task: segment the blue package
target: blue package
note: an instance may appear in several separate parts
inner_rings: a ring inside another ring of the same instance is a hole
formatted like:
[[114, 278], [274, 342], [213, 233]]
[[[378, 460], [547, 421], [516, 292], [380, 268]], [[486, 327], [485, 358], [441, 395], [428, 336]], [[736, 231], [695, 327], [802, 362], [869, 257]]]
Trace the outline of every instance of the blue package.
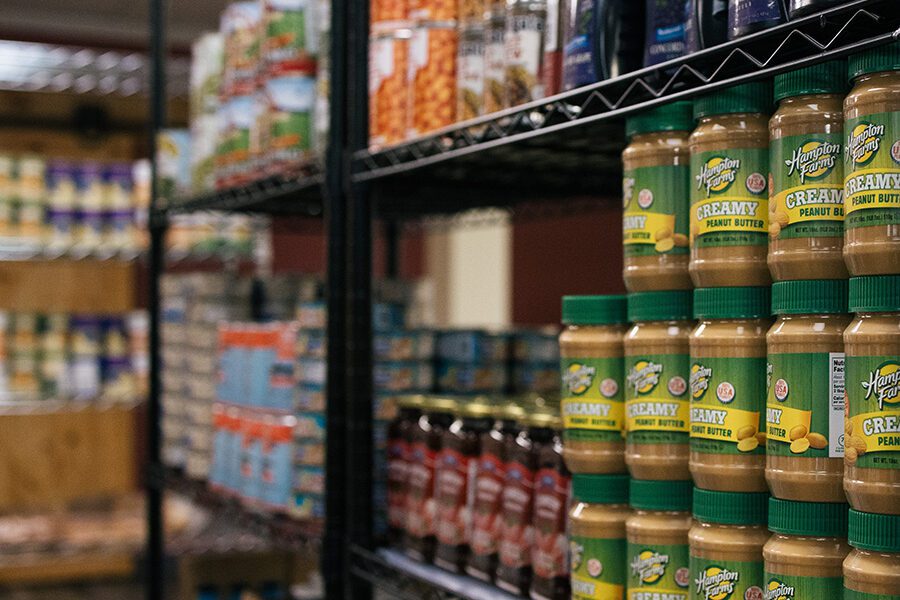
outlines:
[[376, 392], [405, 392], [430, 390], [434, 384], [434, 370], [431, 362], [421, 361], [417, 362], [381, 362], [375, 364], [373, 373]]
[[559, 363], [559, 354], [558, 331], [522, 330], [513, 334], [513, 356], [516, 361], [536, 363]]
[[596, 82], [598, 78], [594, 67], [593, 46], [594, 30], [596, 22], [595, 11], [595, 0], [571, 0], [569, 7], [570, 12], [565, 30], [565, 38], [563, 50], [562, 84], [564, 90], [569, 90]]
[[730, 40], [780, 24], [785, 20], [782, 0], [728, 0], [728, 39]]
[[240, 494], [243, 500], [250, 503], [261, 500], [263, 448], [263, 442], [260, 429], [261, 423], [246, 421], [242, 434], [240, 460]]
[[436, 350], [437, 358], [448, 361], [485, 363], [508, 360], [509, 356], [510, 338], [508, 334], [497, 334], [479, 330], [448, 330], [437, 333]]
[[275, 348], [256, 347], [250, 349], [249, 362], [243, 366], [247, 375], [246, 383], [248, 392], [247, 394], [248, 404], [255, 407], [266, 407], [269, 389], [269, 380], [271, 368], [275, 361], [276, 353]]
[[539, 393], [556, 392], [560, 391], [561, 383], [558, 363], [516, 363], [513, 368], [513, 386], [516, 393], [533, 392]]
[[377, 332], [373, 338], [373, 353], [376, 361], [403, 361], [432, 359], [434, 352], [434, 332], [427, 330], [407, 330], [403, 331]]
[[282, 420], [282, 422], [266, 424], [263, 435], [260, 482], [260, 496], [263, 502], [271, 507], [282, 508], [287, 508], [292, 490], [293, 450], [293, 433], [291, 425]]
[[644, 54], [644, 66], [649, 67], [684, 55], [686, 51], [686, 39], [687, 27], [691, 14], [691, 0], [646, 0], [646, 40]]
[[440, 393], [499, 393], [504, 391], [508, 383], [508, 372], [506, 363], [497, 363], [490, 365], [482, 365], [445, 361], [438, 364], [437, 375], [437, 388]]

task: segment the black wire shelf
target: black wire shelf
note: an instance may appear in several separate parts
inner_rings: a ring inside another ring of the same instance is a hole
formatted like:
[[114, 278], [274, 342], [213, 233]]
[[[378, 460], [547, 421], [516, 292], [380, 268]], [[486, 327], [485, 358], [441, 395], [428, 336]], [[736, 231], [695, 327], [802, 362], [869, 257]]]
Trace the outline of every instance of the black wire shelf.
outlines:
[[[174, 469], [164, 468], [157, 471], [162, 476], [149, 478], [165, 489], [183, 496], [200, 506], [214, 513], [216, 519], [230, 523], [246, 531], [251, 538], [265, 540], [274, 547], [294, 551], [318, 551], [325, 524], [320, 519], [301, 520], [293, 518], [289, 515], [247, 506], [235, 498], [221, 494], [209, 488], [205, 481], [193, 479]], [[219, 549], [213, 544], [212, 549]]]
[[318, 161], [300, 164], [288, 172], [267, 176], [242, 185], [174, 202], [159, 211], [155, 218], [163, 218], [167, 215], [183, 214], [201, 211], [241, 212], [275, 215], [291, 215], [311, 217], [322, 217], [323, 211], [322, 186], [324, 182], [324, 170]]
[[453, 574], [433, 566], [419, 563], [394, 550], [383, 548], [373, 552], [354, 545], [352, 549], [353, 557], [351, 568], [353, 575], [367, 581], [393, 598], [409, 600], [518, 600], [523, 597], [508, 593], [494, 586], [467, 576]]
[[[895, 0], [854, 0], [837, 7], [649, 68], [465, 122], [398, 145], [354, 153], [353, 181], [376, 183], [380, 212], [446, 212], [455, 205], [459, 211], [482, 204], [507, 205], [511, 199], [611, 193], [618, 196], [621, 170], [619, 155], [624, 144], [622, 117], [664, 103], [705, 93], [868, 49], [900, 38], [900, 8]], [[401, 207], [391, 202], [414, 191], [418, 201], [405, 200]]]

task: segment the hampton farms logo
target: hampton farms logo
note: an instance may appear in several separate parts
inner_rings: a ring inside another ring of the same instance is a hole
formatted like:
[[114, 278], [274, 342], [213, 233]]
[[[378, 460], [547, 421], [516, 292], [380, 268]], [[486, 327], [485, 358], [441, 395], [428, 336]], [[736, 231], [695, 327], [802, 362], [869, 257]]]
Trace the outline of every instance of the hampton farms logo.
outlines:
[[649, 393], [658, 385], [661, 373], [663, 369], [663, 365], [655, 363], [651, 361], [642, 360], [635, 363], [629, 372], [626, 378], [627, 382], [633, 389], [636, 394], [643, 395]]
[[663, 577], [670, 559], [668, 555], [658, 553], [652, 550], [646, 549], [633, 558], [630, 565], [633, 575], [637, 575], [643, 583], [654, 583]]
[[769, 581], [763, 595], [764, 600], [792, 600], [795, 596], [795, 588], [792, 586], [788, 586], [774, 579]]
[[863, 122], [856, 125], [847, 137], [845, 148], [846, 158], [859, 166], [863, 166], [869, 163], [879, 151], [882, 139], [885, 133], [885, 127], [882, 123], [878, 125], [870, 123]]
[[701, 399], [705, 394], [708, 388], [712, 372], [712, 369], [704, 366], [698, 363], [694, 363], [691, 368], [689, 379], [689, 386], [691, 391], [692, 399], [697, 400]]
[[801, 184], [805, 183], [806, 179], [819, 180], [827, 176], [836, 164], [841, 152], [840, 144], [836, 144], [825, 141], [809, 140], [794, 149], [791, 158], [783, 161], [788, 168], [787, 177], [797, 173]]
[[577, 362], [569, 365], [563, 375], [563, 382], [571, 394], [576, 395], [581, 395], [587, 392], [590, 388], [596, 375], [596, 367], [588, 366]]
[[741, 160], [716, 156], [708, 159], [702, 166], [700, 173], [695, 176], [697, 183], [697, 189], [705, 189], [706, 197], [709, 197], [713, 193], [721, 193], [727, 190], [736, 180], [738, 171], [741, 165]]
[[883, 410], [885, 402], [892, 404], [896, 403], [900, 397], [900, 364], [893, 362], [886, 362], [870, 372], [868, 381], [864, 381], [860, 382], [866, 393], [865, 399], [868, 400], [874, 395], [878, 402], [878, 406], [879, 410]]
[[704, 600], [726, 600], [734, 593], [736, 585], [740, 577], [739, 573], [726, 568], [713, 565], [705, 568], [698, 575], [694, 582], [696, 587], [696, 594]]

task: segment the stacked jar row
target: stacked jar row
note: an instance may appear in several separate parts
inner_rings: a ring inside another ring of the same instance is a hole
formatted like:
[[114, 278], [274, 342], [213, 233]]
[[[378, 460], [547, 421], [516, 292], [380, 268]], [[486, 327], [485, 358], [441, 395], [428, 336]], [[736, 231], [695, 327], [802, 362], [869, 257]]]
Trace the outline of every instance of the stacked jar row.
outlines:
[[[744, 84], [688, 102], [673, 102], [627, 120], [630, 143], [624, 152], [624, 280], [631, 292], [730, 286], [764, 286], [773, 280], [826, 279], [900, 273], [900, 44], [896, 43], [851, 57], [848, 66], [842, 61], [832, 61], [775, 77], [774, 95], [766, 83]], [[772, 118], [767, 117], [773, 98], [779, 105]], [[853, 80], [853, 88], [845, 98], [848, 77]]]
[[452, 573], [465, 573], [518, 595], [563, 600], [570, 598], [566, 536], [566, 514], [569, 504], [569, 473], [563, 462], [558, 407], [548, 407], [539, 402], [494, 404], [483, 398], [438, 398], [410, 396], [398, 399], [399, 414], [390, 424], [388, 435], [388, 505], [390, 541], [415, 560], [433, 564]]

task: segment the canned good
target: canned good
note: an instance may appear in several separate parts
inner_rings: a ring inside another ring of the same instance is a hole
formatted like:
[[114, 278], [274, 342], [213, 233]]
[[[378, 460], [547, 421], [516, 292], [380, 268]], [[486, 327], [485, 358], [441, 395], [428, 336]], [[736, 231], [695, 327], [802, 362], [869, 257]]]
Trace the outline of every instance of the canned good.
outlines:
[[270, 164], [275, 167], [307, 157], [311, 149], [312, 135], [312, 113], [315, 97], [315, 77], [310, 74], [295, 74], [268, 79], [265, 84], [266, 109], [264, 135], [266, 135], [266, 147], [271, 149]]
[[458, 0], [409, 0], [409, 8], [408, 15], [410, 19], [421, 22], [428, 21], [448, 21], [457, 19], [459, 11]]
[[372, 0], [370, 3], [370, 21], [374, 27], [382, 23], [387, 23], [401, 21], [407, 18], [409, 7], [409, 0]]
[[260, 49], [259, 43], [261, 18], [261, 3], [257, 1], [243, 1], [230, 4], [222, 14], [220, 28], [224, 35], [224, 55], [223, 90], [224, 96], [237, 95], [245, 95], [251, 92], [255, 86]]
[[413, 29], [410, 43], [409, 80], [412, 89], [411, 122], [409, 133], [411, 138], [451, 125], [455, 119], [455, 105], [452, 101], [456, 93], [456, 66], [457, 32], [453, 23], [426, 23]]
[[249, 163], [250, 157], [250, 132], [254, 116], [254, 94], [248, 94], [233, 97], [225, 102], [223, 119], [221, 126], [216, 162], [217, 166], [217, 185], [227, 187], [235, 185], [241, 180]]
[[318, 49], [318, 32], [316, 28], [315, 2], [311, 0], [262, 0], [263, 36], [261, 42], [261, 60], [268, 73], [281, 73], [299, 70], [309, 72], [315, 68], [315, 56]]
[[457, 120], [464, 120], [471, 119], [483, 114], [484, 105], [483, 101], [485, 92], [485, 49], [484, 28], [479, 25], [465, 28], [461, 31], [458, 50], [457, 101]]
[[214, 114], [219, 104], [219, 94], [222, 83], [222, 79], [224, 55], [224, 36], [218, 32], [208, 32], [200, 36], [192, 45], [192, 56], [190, 78], [190, 111], [192, 128], [194, 119], [202, 115]]
[[505, 38], [506, 18], [503, 12], [492, 16], [487, 20], [484, 32], [485, 38], [484, 61], [484, 78], [483, 89], [484, 97], [483, 104], [485, 113], [492, 113], [507, 107], [504, 89], [505, 67], [506, 59]]
[[132, 192], [131, 165], [127, 163], [115, 163], [107, 166], [104, 175], [106, 187], [106, 199], [103, 213], [105, 224], [105, 233], [107, 244], [114, 250], [120, 250], [134, 247], [133, 214], [131, 203]]
[[546, 5], [525, 0], [515, 0], [510, 4], [509, 13], [506, 20], [505, 47], [505, 73], [504, 82], [506, 102], [511, 107], [544, 97], [543, 76], [544, 42], [546, 22]]
[[409, 43], [412, 33], [410, 29], [401, 29], [394, 32], [373, 36], [370, 47], [369, 81], [370, 115], [370, 145], [377, 146], [394, 144], [404, 139], [409, 120], [407, 84], [409, 49]]
[[73, 244], [75, 236], [76, 207], [78, 202], [77, 168], [70, 162], [59, 160], [49, 162], [47, 172], [48, 202], [46, 214], [47, 228], [47, 245], [52, 250], [64, 251]]
[[104, 220], [105, 196], [102, 165], [95, 162], [86, 162], [79, 165], [77, 185], [78, 185], [77, 202], [78, 203], [76, 237], [78, 246], [83, 250], [88, 252], [98, 249], [104, 240]]
[[0, 155], [0, 237], [12, 234], [14, 200], [15, 196], [15, 161], [13, 157], [5, 155]]

